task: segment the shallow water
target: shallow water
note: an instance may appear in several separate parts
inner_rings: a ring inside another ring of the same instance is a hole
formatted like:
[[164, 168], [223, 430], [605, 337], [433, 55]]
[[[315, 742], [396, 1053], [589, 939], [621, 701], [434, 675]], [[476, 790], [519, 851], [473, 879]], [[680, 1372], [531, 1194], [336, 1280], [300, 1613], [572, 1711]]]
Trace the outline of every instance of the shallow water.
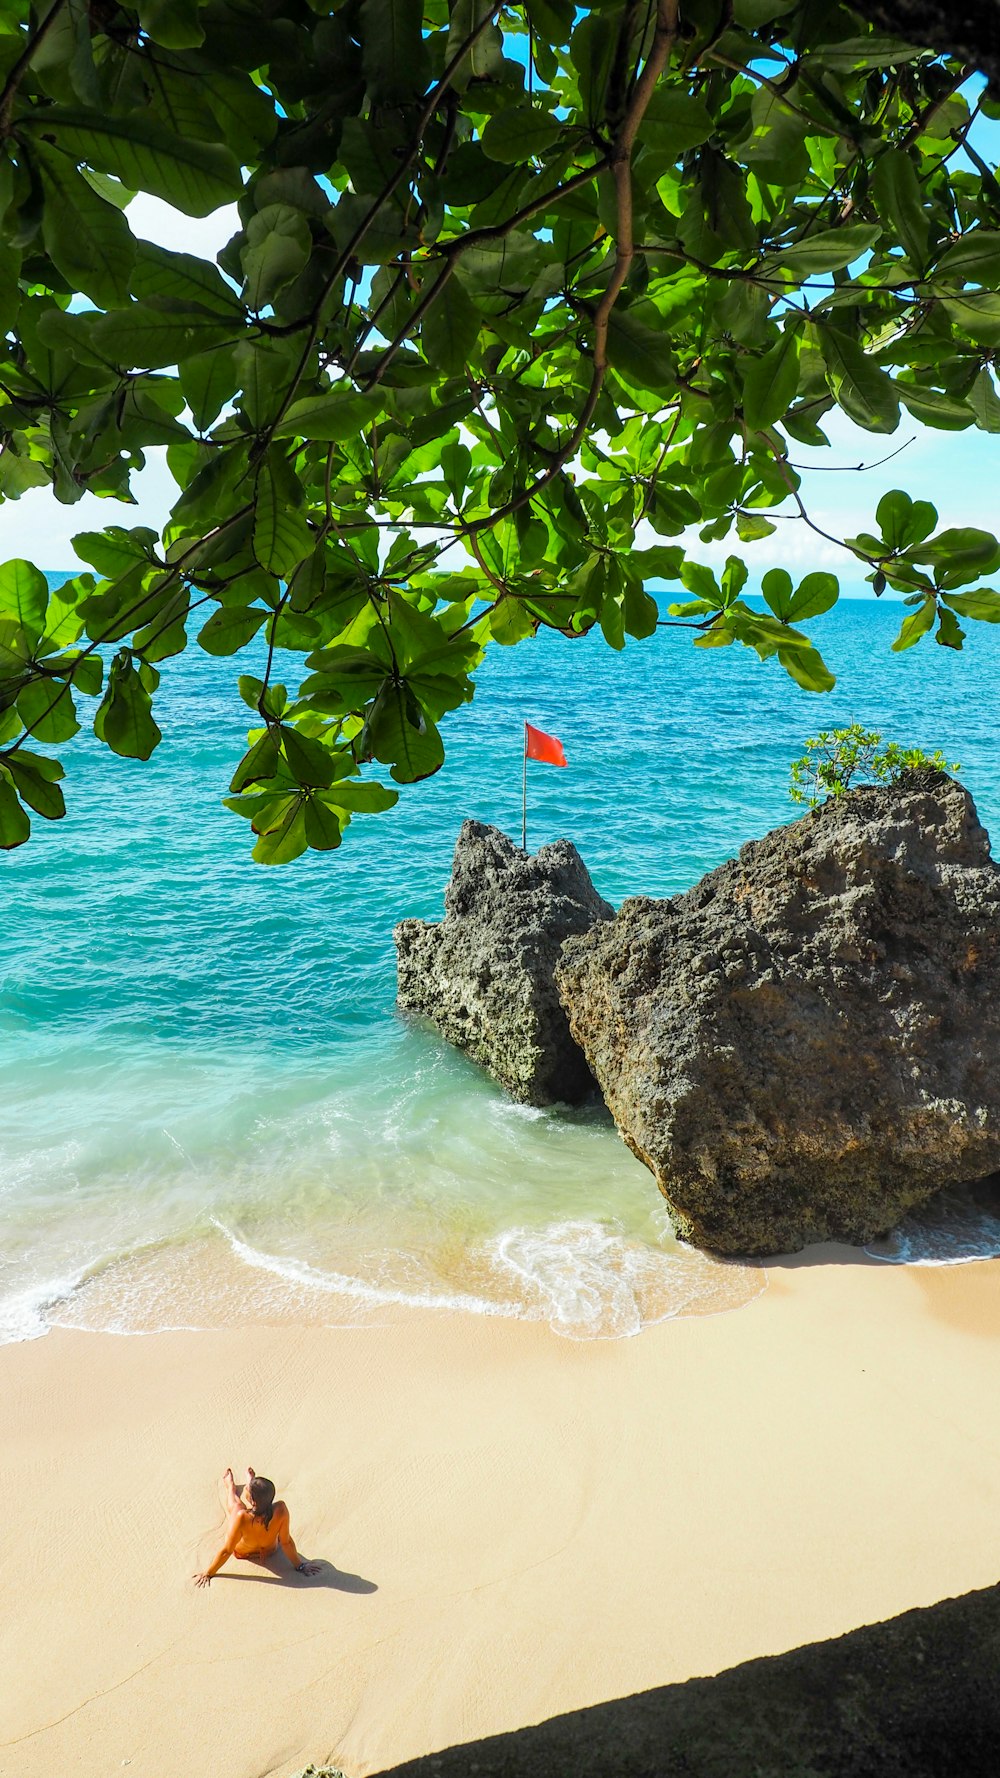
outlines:
[[[448, 723], [449, 764], [438, 777], [408, 790], [390, 815], [357, 820], [342, 851], [269, 872], [249, 863], [246, 826], [219, 806], [245, 734], [232, 662], [182, 658], [166, 663], [158, 717], [166, 739], [148, 765], [115, 759], [82, 735], [66, 748], [68, 819], [37, 826], [29, 847], [0, 857], [5, 902], [0, 972], [0, 1340], [36, 1337], [55, 1324], [127, 1330], [293, 1318], [345, 1322], [413, 1303], [540, 1319], [573, 1338], [627, 1335], [662, 1317], [736, 1307], [764, 1287], [760, 1268], [716, 1263], [678, 1244], [651, 1178], [622, 1145], [605, 1115], [516, 1108], [470, 1063], [395, 1013], [392, 926], [403, 915], [438, 918], [457, 828], [465, 815], [495, 822], [519, 839], [522, 719], [562, 737], [570, 768], [530, 767], [529, 845], [572, 837], [606, 898], [679, 892], [753, 836], [796, 814], [786, 791], [789, 764], [814, 729], [859, 720], [958, 760], [987, 826], [1000, 823], [1000, 758], [994, 716], [999, 637], [977, 625], [965, 656], [929, 646], [890, 655], [900, 609], [848, 600], [813, 629], [841, 683], [828, 699], [813, 698], [742, 650], [696, 651], [684, 632], [664, 632], [616, 657], [597, 639], [545, 637], [488, 661], [475, 704]], [[972, 1201], [907, 1226], [879, 1255], [911, 1263], [1000, 1253], [1000, 1225]]]

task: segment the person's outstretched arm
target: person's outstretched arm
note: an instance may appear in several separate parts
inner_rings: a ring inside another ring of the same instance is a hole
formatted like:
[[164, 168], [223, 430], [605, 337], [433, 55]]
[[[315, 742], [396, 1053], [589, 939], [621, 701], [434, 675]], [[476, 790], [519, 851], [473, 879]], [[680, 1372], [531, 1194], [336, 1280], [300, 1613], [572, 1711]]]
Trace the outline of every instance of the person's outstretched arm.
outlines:
[[293, 1567], [298, 1571], [304, 1574], [316, 1574], [319, 1570], [319, 1565], [304, 1561], [300, 1556], [291, 1534], [289, 1516], [286, 1507], [282, 1513], [278, 1531], [278, 1537], [283, 1551]]
[[205, 1571], [196, 1573], [193, 1577], [197, 1586], [202, 1587], [208, 1586], [214, 1576], [234, 1552], [239, 1539], [242, 1526], [243, 1514], [238, 1511], [233, 1513], [228, 1524], [225, 1542], [213, 1561]]

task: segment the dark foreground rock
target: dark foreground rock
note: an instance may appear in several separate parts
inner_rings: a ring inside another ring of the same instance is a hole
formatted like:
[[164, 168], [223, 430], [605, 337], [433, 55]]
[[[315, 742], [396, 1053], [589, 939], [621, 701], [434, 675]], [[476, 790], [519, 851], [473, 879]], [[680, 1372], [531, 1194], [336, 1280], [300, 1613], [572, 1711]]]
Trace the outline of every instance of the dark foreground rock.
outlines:
[[984, 1177], [1000, 1167], [1000, 876], [969, 794], [945, 773], [923, 771], [890, 787], [857, 789], [751, 844], [677, 901], [629, 900], [615, 919], [566, 944], [556, 978], [571, 1024], [629, 1147], [652, 1169], [684, 1234], [697, 1244], [730, 1254], [773, 1254], [829, 1238], [861, 1243], [893, 1227], [907, 1211], [946, 1185]]
[[710, 1679], [697, 1679], [561, 1716], [539, 1725], [454, 1748], [396, 1767], [381, 1778], [594, 1778], [995, 1778], [1000, 1758], [1000, 1588], [993, 1587], [774, 1657], [749, 1662]]
[[497, 829], [474, 821], [464, 822], [455, 849], [452, 877], [445, 896], [446, 917], [439, 925], [407, 919], [395, 928], [399, 1005], [430, 1018], [443, 1034], [488, 1069], [516, 1099], [535, 1105], [580, 1101], [596, 1091], [585, 1057], [570, 1034], [568, 1021], [554, 984], [554, 968], [563, 939], [612, 918], [614, 910], [598, 894], [575, 847], [562, 839], [527, 856]]

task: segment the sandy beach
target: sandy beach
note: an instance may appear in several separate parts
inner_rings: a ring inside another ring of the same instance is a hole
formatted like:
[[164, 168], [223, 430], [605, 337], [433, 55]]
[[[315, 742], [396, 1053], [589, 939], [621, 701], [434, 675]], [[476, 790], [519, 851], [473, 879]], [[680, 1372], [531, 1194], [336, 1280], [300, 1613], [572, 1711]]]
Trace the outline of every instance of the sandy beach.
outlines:
[[[0, 1480], [10, 1517], [0, 1559], [0, 1773], [9, 1778], [130, 1771], [130, 1778], [285, 1778], [309, 1761], [331, 1761], [358, 1778], [423, 1752], [833, 1635], [998, 1579], [1000, 1260], [947, 1268], [890, 1268], [829, 1247], [770, 1270], [768, 1290], [740, 1311], [666, 1322], [633, 1339], [571, 1343], [534, 1324], [413, 1311], [376, 1326], [119, 1337], [65, 1332], [0, 1351]], [[276, 1480], [303, 1555], [323, 1563], [315, 1579], [231, 1562], [205, 1593], [189, 1578], [217, 1547], [219, 1473], [248, 1463]]]

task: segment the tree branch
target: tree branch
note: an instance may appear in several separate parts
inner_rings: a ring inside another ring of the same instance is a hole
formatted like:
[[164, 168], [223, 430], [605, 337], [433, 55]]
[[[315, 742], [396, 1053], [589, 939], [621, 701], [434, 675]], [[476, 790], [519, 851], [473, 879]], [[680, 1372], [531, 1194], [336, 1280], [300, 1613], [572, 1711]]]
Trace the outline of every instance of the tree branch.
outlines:
[[611, 316], [634, 259], [631, 158], [638, 131], [659, 79], [669, 61], [678, 30], [678, 0], [658, 0], [656, 29], [651, 49], [634, 89], [624, 120], [608, 155], [616, 190], [617, 231], [614, 271], [593, 317], [592, 377], [584, 405], [573, 432], [541, 476], [495, 512], [463, 527], [459, 534], [469, 538], [516, 512], [549, 485], [576, 453], [594, 415], [608, 369], [607, 343]]
[[56, 0], [34, 34], [30, 36], [24, 50], [11, 69], [0, 95], [0, 139], [4, 139], [10, 134], [13, 106], [21, 80], [28, 69], [35, 52], [60, 14], [64, 9], [69, 0]]

